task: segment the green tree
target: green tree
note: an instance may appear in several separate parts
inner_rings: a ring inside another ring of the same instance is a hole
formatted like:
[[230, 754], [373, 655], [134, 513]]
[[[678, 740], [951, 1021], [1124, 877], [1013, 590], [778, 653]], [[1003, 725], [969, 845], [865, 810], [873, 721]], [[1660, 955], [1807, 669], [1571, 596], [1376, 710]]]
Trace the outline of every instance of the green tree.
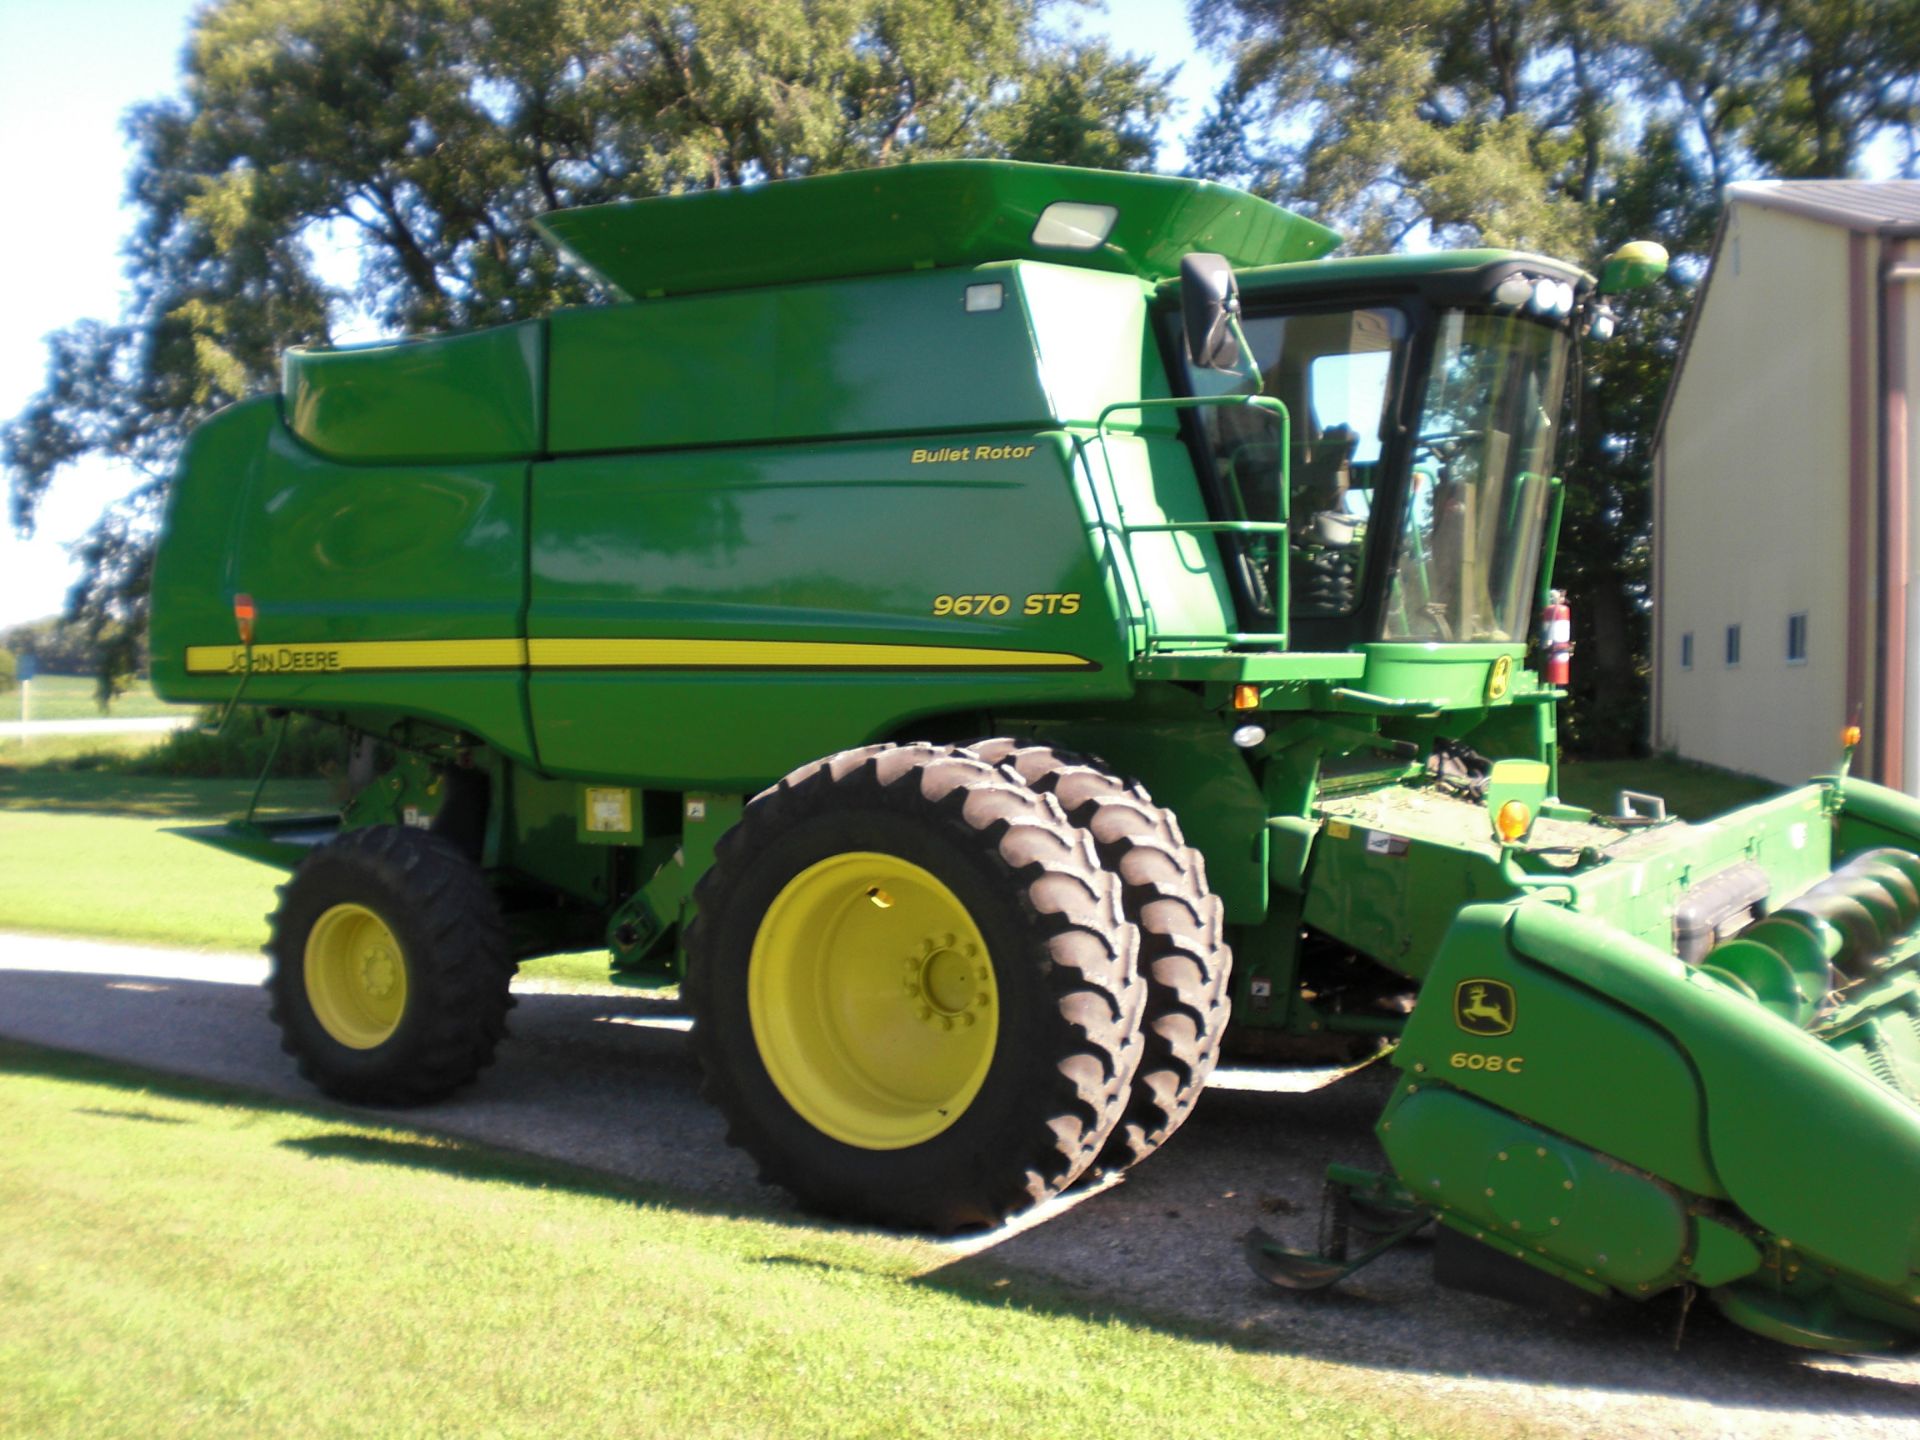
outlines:
[[[342, 315], [367, 314], [389, 333], [486, 324], [536, 315], [589, 293], [529, 232], [529, 217], [559, 208], [936, 157], [990, 155], [1126, 168], [1151, 161], [1153, 127], [1166, 108], [1166, 76], [1097, 43], [1059, 42], [1044, 28], [1044, 0], [265, 0], [222, 0], [196, 14], [186, 48], [182, 95], [133, 110], [126, 123], [138, 151], [128, 188], [140, 218], [128, 251], [133, 303], [118, 324], [85, 319], [50, 339], [48, 385], [0, 435], [15, 527], [30, 531], [40, 499], [62, 470], [90, 455], [131, 461], [145, 481], [82, 545], [85, 574], [69, 604], [96, 636], [107, 672], [126, 671], [143, 624], [153, 530], [183, 435], [219, 406], [277, 386], [279, 355], [290, 344], [325, 343]], [[316, 243], [347, 240], [361, 257], [353, 283], [336, 292], [316, 267]]]
[[1876, 142], [1899, 144], [1911, 172], [1920, 142], [1920, 0], [1255, 0], [1191, 0], [1195, 33], [1233, 65], [1229, 81], [1199, 129], [1194, 155], [1202, 173], [1238, 180], [1346, 231], [1361, 251], [1414, 243], [1510, 245], [1592, 261], [1619, 242], [1644, 236], [1665, 242], [1677, 260], [1665, 287], [1628, 307], [1616, 341], [1589, 349], [1579, 428], [1557, 577], [1572, 593], [1578, 650], [1568, 738], [1589, 751], [1622, 751], [1645, 736], [1651, 439], [1694, 287], [1703, 272], [1725, 183], [1750, 176], [1835, 177], [1853, 174]]

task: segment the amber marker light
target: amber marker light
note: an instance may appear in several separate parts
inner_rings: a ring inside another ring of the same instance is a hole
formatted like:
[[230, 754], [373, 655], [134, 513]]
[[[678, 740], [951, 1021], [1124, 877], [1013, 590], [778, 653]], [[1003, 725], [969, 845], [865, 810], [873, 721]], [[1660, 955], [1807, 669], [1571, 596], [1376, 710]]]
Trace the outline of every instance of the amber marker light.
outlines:
[[1862, 735], [1861, 727], [1857, 725], [1849, 725], [1842, 730], [1841, 737], [1843, 746], [1849, 749], [1857, 747], [1861, 741]]
[[1238, 683], [1233, 687], [1231, 704], [1234, 710], [1239, 711], [1256, 709], [1260, 702], [1260, 691], [1258, 685], [1247, 683]]
[[1495, 818], [1495, 827], [1502, 840], [1509, 843], [1517, 842], [1529, 829], [1532, 817], [1529, 807], [1519, 800], [1509, 800], [1501, 806]]
[[251, 594], [235, 594], [233, 605], [237, 628], [242, 646], [252, 646], [256, 608]]

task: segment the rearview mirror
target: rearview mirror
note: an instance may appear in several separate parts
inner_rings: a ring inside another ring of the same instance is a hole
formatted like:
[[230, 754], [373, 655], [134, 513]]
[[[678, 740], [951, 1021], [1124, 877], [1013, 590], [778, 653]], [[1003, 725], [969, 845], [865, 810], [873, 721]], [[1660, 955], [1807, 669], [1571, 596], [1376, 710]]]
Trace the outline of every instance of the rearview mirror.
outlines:
[[1240, 364], [1240, 347], [1231, 322], [1239, 313], [1238, 287], [1230, 264], [1221, 254], [1191, 252], [1181, 260], [1181, 298], [1186, 346], [1190, 360], [1196, 366], [1216, 370], [1236, 370]]

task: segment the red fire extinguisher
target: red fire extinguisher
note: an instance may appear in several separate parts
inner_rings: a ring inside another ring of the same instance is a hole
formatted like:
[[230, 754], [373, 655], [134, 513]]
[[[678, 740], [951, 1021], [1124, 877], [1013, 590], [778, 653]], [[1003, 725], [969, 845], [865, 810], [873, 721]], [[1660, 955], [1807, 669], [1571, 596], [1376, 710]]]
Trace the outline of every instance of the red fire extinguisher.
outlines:
[[1557, 687], [1566, 687], [1570, 678], [1570, 658], [1573, 648], [1571, 634], [1571, 613], [1564, 590], [1550, 591], [1549, 603], [1542, 612], [1541, 627], [1541, 641], [1544, 659], [1543, 676], [1548, 684]]

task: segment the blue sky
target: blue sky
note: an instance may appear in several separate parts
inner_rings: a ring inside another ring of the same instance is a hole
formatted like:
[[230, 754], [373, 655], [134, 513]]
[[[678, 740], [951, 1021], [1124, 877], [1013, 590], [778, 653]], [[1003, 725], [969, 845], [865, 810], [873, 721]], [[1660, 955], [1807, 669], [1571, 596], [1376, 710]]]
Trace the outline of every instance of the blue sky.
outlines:
[[[83, 317], [118, 318], [122, 292], [120, 246], [132, 217], [120, 204], [127, 158], [119, 121], [129, 105], [174, 91], [179, 53], [196, 0], [0, 0], [0, 192], [12, 200], [0, 229], [0, 269], [12, 282], [0, 327], [0, 418], [16, 415], [45, 379], [44, 335]], [[126, 473], [105, 463], [69, 471], [46, 498], [34, 539], [24, 540], [0, 523], [0, 628], [57, 612], [76, 572], [66, 549], [130, 483]], [[1108, 33], [1121, 48], [1182, 69], [1176, 86], [1184, 108], [1165, 129], [1160, 162], [1176, 170], [1184, 157], [1174, 138], [1194, 122], [1219, 79], [1220, 67], [1194, 52], [1182, 0], [1113, 0], [1082, 12], [1062, 4], [1054, 21], [1089, 34]]]

